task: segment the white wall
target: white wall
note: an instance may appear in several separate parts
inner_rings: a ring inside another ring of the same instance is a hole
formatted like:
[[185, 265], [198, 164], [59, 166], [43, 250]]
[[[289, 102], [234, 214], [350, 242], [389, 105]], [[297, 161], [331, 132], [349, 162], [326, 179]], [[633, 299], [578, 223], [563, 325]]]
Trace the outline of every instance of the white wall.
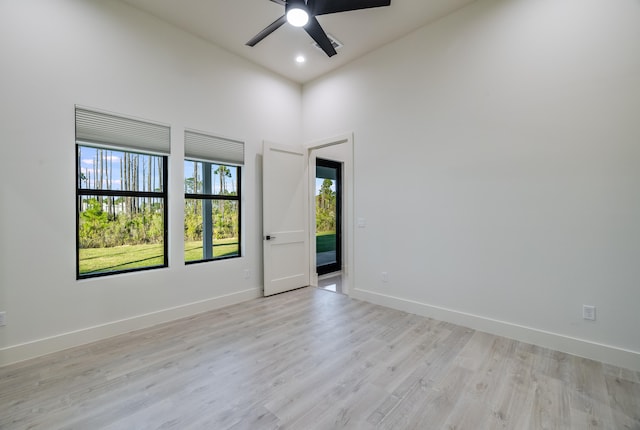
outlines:
[[[473, 5], [374, 52], [303, 88], [303, 133], [306, 141], [353, 129], [355, 149], [355, 216], [367, 219], [367, 228], [355, 230], [355, 296], [640, 370], [640, 191], [640, 3], [636, 0], [480, 0]], [[582, 319], [582, 304], [597, 305], [597, 321], [593, 324]], [[381, 271], [389, 272], [389, 283], [381, 283]]]
[[[301, 87], [116, 1], [40, 0], [5, 0], [0, 3], [0, 148], [0, 311], [6, 311], [7, 325], [0, 328], [0, 365], [91, 340], [256, 296], [261, 293], [261, 190], [259, 154], [263, 139], [289, 144], [301, 142]], [[170, 159], [170, 268], [82, 281], [75, 280], [75, 192], [74, 103], [166, 123], [172, 126], [172, 155]], [[182, 251], [182, 175], [183, 131], [185, 127], [214, 132], [246, 141], [246, 167], [244, 171], [244, 258], [184, 266]], [[250, 269], [251, 279], [243, 279], [243, 269]]]

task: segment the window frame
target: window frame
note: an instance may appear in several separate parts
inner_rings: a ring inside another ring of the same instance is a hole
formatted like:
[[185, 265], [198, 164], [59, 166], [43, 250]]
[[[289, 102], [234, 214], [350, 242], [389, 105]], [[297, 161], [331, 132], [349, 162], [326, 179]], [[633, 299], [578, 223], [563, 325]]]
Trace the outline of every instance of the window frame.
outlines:
[[[224, 166], [230, 168], [236, 168], [237, 186], [236, 195], [204, 193], [184, 193], [185, 205], [187, 200], [208, 200], [212, 201], [216, 200], [237, 201], [238, 231], [238, 250], [237, 255], [233, 255], [217, 257], [204, 258], [204, 236], [203, 239], [203, 259], [186, 261], [183, 249], [183, 258], [185, 265], [197, 264], [215, 261], [227, 260], [242, 257], [242, 205], [241, 201], [242, 189], [242, 166], [209, 160], [204, 160], [191, 157], [185, 156], [183, 161], [202, 163], [203, 167], [203, 173], [206, 166], [210, 169], [212, 165]], [[213, 188], [213, 175], [208, 175], [211, 182], [210, 187]], [[183, 182], [185, 180], [183, 172]]]
[[[168, 196], [168, 155], [155, 153], [139, 149], [133, 150], [124, 147], [95, 144], [76, 140], [75, 150], [76, 168], [76, 280], [80, 280], [156, 269], [169, 267], [168, 224], [169, 203]], [[105, 272], [97, 272], [85, 274], [80, 274], [80, 218], [83, 196], [120, 197], [147, 198], [154, 198], [163, 199], [163, 264]], [[162, 157], [162, 191], [137, 191], [111, 190], [91, 188], [82, 188], [80, 178], [81, 170], [80, 151], [81, 147], [113, 150], [140, 155]]]

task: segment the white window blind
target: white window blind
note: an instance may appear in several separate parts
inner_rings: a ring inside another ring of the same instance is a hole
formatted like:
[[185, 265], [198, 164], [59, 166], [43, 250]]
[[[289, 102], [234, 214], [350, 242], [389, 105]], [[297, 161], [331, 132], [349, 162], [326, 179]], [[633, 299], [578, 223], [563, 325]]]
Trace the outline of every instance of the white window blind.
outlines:
[[76, 142], [103, 145], [133, 150], [149, 151], [165, 155], [170, 153], [170, 127], [165, 125], [93, 110], [77, 106], [75, 108]]
[[244, 165], [244, 142], [215, 136], [191, 130], [185, 130], [185, 157], [191, 159], [206, 161], [213, 161], [227, 164], [240, 165]]

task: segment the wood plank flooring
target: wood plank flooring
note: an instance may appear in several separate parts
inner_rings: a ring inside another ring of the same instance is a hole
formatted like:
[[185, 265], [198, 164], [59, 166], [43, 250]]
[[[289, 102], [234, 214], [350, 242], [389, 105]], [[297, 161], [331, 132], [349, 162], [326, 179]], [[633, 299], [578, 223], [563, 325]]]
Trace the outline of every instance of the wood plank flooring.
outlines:
[[305, 429], [640, 429], [640, 373], [374, 305], [320, 289], [306, 288], [272, 297], [259, 299], [12, 365], [0, 368], [0, 429]]

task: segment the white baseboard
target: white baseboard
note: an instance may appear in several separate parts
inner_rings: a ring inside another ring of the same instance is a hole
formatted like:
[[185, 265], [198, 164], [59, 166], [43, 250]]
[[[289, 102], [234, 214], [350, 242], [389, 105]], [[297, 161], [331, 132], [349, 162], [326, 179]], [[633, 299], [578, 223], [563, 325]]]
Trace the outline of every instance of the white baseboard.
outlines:
[[640, 371], [640, 352], [633, 351], [550, 332], [453, 310], [361, 289], [356, 289], [350, 293], [351, 297], [399, 310], [471, 328], [480, 331], [505, 337], [559, 351], [637, 371]]
[[79, 330], [16, 345], [0, 349], [0, 366], [11, 364], [77, 346], [104, 339], [129, 332], [216, 309], [256, 298], [262, 296], [262, 288], [255, 288], [158, 311]]

